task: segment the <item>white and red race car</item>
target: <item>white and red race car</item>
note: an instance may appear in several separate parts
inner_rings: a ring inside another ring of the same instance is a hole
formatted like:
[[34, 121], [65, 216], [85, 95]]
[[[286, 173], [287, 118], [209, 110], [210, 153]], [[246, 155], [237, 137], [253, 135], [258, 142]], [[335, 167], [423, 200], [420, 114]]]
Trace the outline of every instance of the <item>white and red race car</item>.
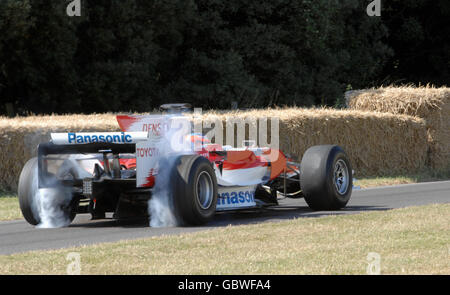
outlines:
[[[66, 133], [52, 133], [50, 142], [39, 144], [37, 157], [30, 159], [25, 165], [20, 176], [18, 191], [20, 206], [24, 217], [30, 224], [37, 225], [42, 221], [42, 200], [37, 200], [38, 191], [50, 189], [63, 196], [58, 209], [70, 223], [77, 213], [91, 213], [94, 218], [105, 218], [105, 213], [114, 212], [113, 218], [120, 218], [139, 215], [148, 215], [148, 201], [158, 192], [164, 189], [180, 225], [201, 225], [211, 220], [217, 211], [250, 209], [278, 205], [278, 198], [304, 198], [312, 210], [336, 210], [345, 207], [352, 193], [352, 170], [346, 153], [337, 145], [311, 146], [304, 154], [300, 163], [296, 163], [279, 150], [271, 148], [246, 146], [239, 148], [210, 143], [204, 135], [188, 133], [182, 128], [174, 128], [174, 122], [183, 115], [118, 115], [117, 119], [122, 132]], [[173, 146], [178, 144], [185, 148], [174, 151]], [[165, 106], [168, 110], [175, 106]], [[178, 135], [168, 137], [168, 133]]]

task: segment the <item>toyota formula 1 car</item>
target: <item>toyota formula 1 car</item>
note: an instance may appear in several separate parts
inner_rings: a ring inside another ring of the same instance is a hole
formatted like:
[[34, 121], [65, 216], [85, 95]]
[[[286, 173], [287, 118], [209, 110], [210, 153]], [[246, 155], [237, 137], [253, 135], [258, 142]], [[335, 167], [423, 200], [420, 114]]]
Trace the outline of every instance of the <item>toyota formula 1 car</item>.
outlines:
[[[66, 133], [51, 133], [51, 142], [41, 143], [38, 147], [38, 156], [27, 161], [20, 175], [18, 191], [20, 205], [24, 218], [32, 225], [40, 224], [49, 215], [57, 215], [71, 222], [77, 213], [90, 213], [94, 219], [105, 218], [105, 213], [113, 213], [113, 219], [141, 215], [148, 216], [148, 201], [157, 194], [167, 198], [180, 225], [201, 225], [211, 220], [217, 211], [251, 209], [277, 205], [280, 198], [304, 198], [312, 210], [336, 210], [345, 207], [352, 193], [352, 170], [347, 156], [343, 149], [335, 145], [311, 146], [304, 154], [300, 163], [295, 162], [281, 151], [273, 148], [248, 146], [237, 148], [211, 143], [205, 135], [196, 133], [184, 133], [174, 127], [174, 119], [185, 117], [181, 115], [118, 115], [117, 119], [122, 132]], [[173, 145], [182, 144], [184, 149], [174, 151]], [[52, 204], [46, 204], [46, 198], [52, 197]], [[165, 108], [171, 110], [176, 107], [172, 105]], [[175, 133], [179, 136], [167, 136]]]

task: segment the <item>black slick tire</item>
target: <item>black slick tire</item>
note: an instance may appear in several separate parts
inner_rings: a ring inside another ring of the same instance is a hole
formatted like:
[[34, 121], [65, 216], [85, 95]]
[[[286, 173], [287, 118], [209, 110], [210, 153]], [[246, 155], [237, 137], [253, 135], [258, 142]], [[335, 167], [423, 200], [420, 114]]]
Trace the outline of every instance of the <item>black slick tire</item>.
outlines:
[[301, 163], [300, 172], [301, 187], [305, 200], [310, 208], [314, 210], [337, 210], [345, 207], [349, 200], [352, 192], [352, 169], [348, 157], [342, 148], [336, 145], [321, 145], [315, 146], [308, 149], [303, 156]]
[[171, 182], [173, 186], [172, 196], [175, 212], [182, 225], [201, 225], [206, 223], [212, 219], [215, 214], [218, 194], [217, 186], [217, 182], [214, 170], [208, 159], [198, 155], [183, 155], [176, 158], [171, 175]]

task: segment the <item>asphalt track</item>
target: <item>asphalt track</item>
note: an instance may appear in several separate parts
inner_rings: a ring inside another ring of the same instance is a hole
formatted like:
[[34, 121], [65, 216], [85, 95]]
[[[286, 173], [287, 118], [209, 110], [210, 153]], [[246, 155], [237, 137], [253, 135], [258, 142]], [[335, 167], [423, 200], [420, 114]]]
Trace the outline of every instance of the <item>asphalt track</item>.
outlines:
[[91, 221], [89, 214], [78, 215], [74, 221], [69, 227], [53, 229], [38, 229], [21, 220], [0, 222], [0, 254], [9, 254], [34, 250], [55, 249], [84, 245], [164, 235], [169, 235], [193, 232], [231, 225], [239, 225], [278, 221], [295, 218], [318, 217], [329, 215], [353, 214], [368, 211], [380, 211], [411, 206], [416, 206], [435, 203], [450, 203], [450, 180], [441, 182], [435, 182], [374, 188], [358, 190], [354, 190], [350, 201], [345, 209], [338, 211], [326, 211], [315, 212], [310, 210], [304, 200], [285, 199], [280, 202], [280, 206], [268, 209], [252, 211], [227, 213], [223, 212], [217, 214], [213, 221], [205, 226], [197, 227], [150, 228], [146, 221], [120, 222], [111, 219]]

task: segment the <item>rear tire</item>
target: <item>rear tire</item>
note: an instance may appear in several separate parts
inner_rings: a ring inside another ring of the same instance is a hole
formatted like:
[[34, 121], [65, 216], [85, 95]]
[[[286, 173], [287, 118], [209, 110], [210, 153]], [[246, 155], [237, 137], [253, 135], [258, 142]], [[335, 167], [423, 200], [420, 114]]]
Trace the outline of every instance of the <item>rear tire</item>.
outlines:
[[[23, 168], [19, 177], [18, 192], [19, 203], [22, 214], [27, 222], [32, 225], [36, 225], [40, 224], [42, 220], [40, 214], [41, 210], [37, 194], [38, 189], [38, 159], [35, 157], [28, 161]], [[78, 207], [78, 199], [74, 199], [72, 194], [71, 201], [66, 205], [59, 208], [62, 212], [63, 217], [70, 222], [72, 222], [76, 215], [76, 210]], [[56, 177], [50, 175], [49, 177], [56, 179], [47, 179], [47, 182], [54, 184], [57, 192], [62, 194], [66, 192], [59, 188], [57, 188], [57, 182]]]
[[318, 146], [314, 146], [308, 149], [303, 156], [300, 169], [301, 188], [304, 195], [305, 200], [310, 208], [314, 210], [337, 210], [345, 207], [349, 200], [352, 192], [352, 169], [348, 157], [342, 148], [336, 145], [322, 145]]
[[38, 162], [36, 157], [35, 157], [27, 161], [21, 172], [19, 179], [18, 188], [18, 195], [20, 208], [25, 219], [29, 224], [34, 225], [38, 225], [40, 221], [38, 206], [35, 202], [35, 191], [33, 186], [37, 187], [36, 182], [37, 184], [37, 166]]
[[182, 155], [177, 158], [172, 172], [173, 188], [173, 200], [175, 212], [177, 216], [183, 225], [199, 225], [204, 224], [211, 220], [215, 214], [218, 194], [216, 176], [213, 168], [210, 162], [205, 158], [198, 155]]

